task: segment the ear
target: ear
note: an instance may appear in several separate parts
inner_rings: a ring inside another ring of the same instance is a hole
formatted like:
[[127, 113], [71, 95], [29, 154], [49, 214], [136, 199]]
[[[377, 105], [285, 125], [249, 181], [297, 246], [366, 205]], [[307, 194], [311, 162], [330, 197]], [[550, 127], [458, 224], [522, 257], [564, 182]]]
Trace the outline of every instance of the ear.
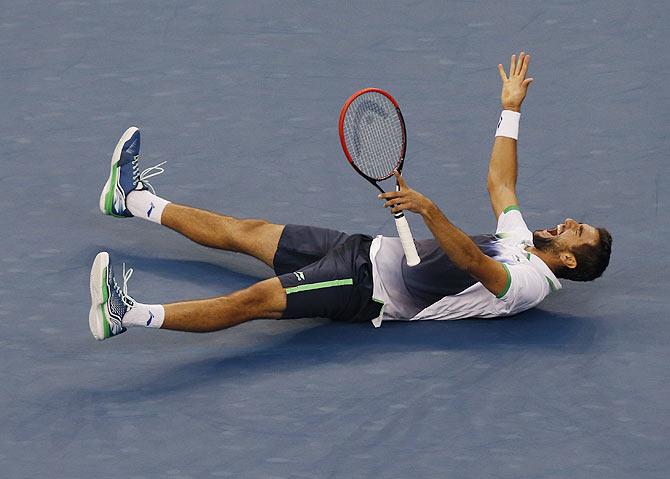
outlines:
[[570, 252], [564, 252], [559, 255], [559, 256], [561, 263], [565, 266], [570, 269], [574, 269], [577, 265], [577, 262], [575, 256]]

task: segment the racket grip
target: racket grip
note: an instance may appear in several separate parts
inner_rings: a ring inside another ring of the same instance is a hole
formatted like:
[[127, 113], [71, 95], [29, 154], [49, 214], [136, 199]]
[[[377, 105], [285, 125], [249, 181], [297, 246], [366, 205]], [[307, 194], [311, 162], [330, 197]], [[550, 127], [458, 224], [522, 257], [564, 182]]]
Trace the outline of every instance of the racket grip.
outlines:
[[412, 267], [420, 263], [420, 259], [418, 255], [411, 231], [405, 215], [401, 213], [400, 215], [394, 215], [397, 229], [405, 255], [408, 266]]

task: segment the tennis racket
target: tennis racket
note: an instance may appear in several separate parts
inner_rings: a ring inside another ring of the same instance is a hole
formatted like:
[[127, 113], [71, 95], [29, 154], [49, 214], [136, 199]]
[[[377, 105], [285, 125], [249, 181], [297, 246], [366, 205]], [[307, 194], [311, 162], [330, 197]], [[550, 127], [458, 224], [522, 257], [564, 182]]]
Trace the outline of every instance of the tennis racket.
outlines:
[[[339, 132], [342, 148], [349, 162], [356, 171], [383, 193], [385, 192], [378, 183], [393, 176], [395, 171], [401, 172], [403, 166], [406, 149], [406, 133], [404, 121], [397, 102], [388, 92], [375, 88], [366, 88], [355, 93], [347, 100], [342, 109], [339, 120]], [[408, 266], [416, 266], [420, 261], [408, 223], [403, 212], [393, 214]], [[396, 182], [396, 191], [400, 187]]]

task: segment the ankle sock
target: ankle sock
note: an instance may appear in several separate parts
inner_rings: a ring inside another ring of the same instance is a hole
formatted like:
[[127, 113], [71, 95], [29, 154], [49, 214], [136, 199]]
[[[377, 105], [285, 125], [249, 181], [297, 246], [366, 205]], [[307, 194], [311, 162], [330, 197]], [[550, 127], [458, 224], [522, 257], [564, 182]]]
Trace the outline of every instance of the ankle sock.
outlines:
[[163, 305], [152, 305], [135, 302], [133, 306], [124, 316], [122, 322], [123, 326], [128, 327], [134, 327], [138, 326], [154, 328], [160, 328], [163, 324], [165, 313]]
[[132, 191], [127, 196], [127, 206], [129, 211], [136, 217], [142, 218], [160, 224], [163, 211], [170, 202], [153, 194], [147, 190], [143, 190], [139, 191]]

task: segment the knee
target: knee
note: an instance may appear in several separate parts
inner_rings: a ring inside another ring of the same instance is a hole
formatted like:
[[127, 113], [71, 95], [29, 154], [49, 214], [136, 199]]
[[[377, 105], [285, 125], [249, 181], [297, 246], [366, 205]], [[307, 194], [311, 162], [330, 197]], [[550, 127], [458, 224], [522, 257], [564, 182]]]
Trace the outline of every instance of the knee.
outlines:
[[264, 227], [270, 224], [270, 223], [264, 220], [256, 219], [243, 219], [242, 222], [242, 227], [246, 233], [250, 233], [251, 234]]
[[262, 238], [264, 229], [268, 227], [269, 223], [267, 221], [254, 219], [244, 219], [238, 221], [237, 229], [231, 239], [238, 250], [245, 251], [260, 238]]
[[286, 293], [277, 277], [260, 282], [240, 292], [241, 306], [251, 315], [258, 318], [279, 319], [286, 308]]

